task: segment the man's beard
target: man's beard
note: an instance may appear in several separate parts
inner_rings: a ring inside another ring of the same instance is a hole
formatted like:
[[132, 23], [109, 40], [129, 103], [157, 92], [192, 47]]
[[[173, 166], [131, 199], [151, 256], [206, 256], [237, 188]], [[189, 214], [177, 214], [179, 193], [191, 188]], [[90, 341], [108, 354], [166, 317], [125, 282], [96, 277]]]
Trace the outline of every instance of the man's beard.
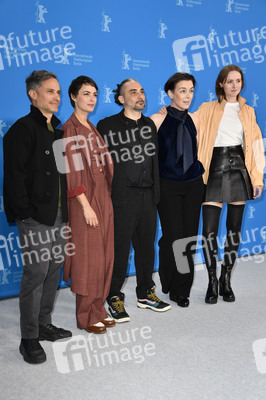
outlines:
[[138, 111], [142, 111], [145, 107], [145, 103], [144, 101], [142, 102], [138, 102], [134, 105], [133, 110]]

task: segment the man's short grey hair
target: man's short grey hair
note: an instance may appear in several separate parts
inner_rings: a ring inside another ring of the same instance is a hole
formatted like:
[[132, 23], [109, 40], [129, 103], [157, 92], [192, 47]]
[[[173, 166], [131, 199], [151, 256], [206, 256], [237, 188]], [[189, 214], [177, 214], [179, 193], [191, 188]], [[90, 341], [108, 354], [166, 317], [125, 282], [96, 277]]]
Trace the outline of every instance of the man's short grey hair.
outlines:
[[35, 90], [36, 91], [39, 89], [43, 82], [44, 81], [52, 78], [57, 79], [57, 77], [54, 73], [46, 71], [47, 70], [35, 70], [26, 78], [25, 83], [26, 81], [26, 89], [27, 95], [30, 101], [32, 102], [32, 100], [29, 94], [30, 89], [31, 90]]

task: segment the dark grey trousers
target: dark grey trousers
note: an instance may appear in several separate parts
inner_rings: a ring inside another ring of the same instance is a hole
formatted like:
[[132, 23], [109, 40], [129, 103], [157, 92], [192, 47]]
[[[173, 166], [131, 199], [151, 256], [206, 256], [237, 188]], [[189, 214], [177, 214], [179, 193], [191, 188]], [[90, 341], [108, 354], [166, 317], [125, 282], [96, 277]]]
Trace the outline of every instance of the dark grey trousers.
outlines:
[[64, 261], [65, 257], [66, 234], [60, 210], [57, 216], [54, 226], [48, 226], [40, 223], [31, 218], [22, 221], [16, 219], [20, 239], [23, 265], [23, 274], [21, 283], [19, 299], [20, 311], [20, 316], [21, 336], [26, 339], [37, 338], [39, 334], [39, 324], [45, 325], [51, 323], [51, 314], [60, 276], [61, 267]]

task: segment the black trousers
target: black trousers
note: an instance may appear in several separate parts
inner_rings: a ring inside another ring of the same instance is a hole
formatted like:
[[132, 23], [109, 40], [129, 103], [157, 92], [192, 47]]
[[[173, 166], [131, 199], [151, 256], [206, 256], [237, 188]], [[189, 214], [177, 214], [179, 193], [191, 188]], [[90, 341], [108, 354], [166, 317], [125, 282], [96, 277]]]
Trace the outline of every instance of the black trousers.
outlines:
[[114, 207], [114, 237], [115, 253], [114, 266], [110, 290], [108, 300], [113, 296], [120, 296], [122, 287], [126, 278], [131, 242], [135, 252], [135, 264], [137, 284], [136, 291], [138, 298], [145, 298], [147, 291], [154, 286], [152, 277], [154, 266], [154, 243], [156, 231], [157, 215], [157, 211], [153, 199], [153, 193], [152, 189], [140, 189], [127, 187], [125, 190], [127, 191], [126, 206], [122, 208]]
[[[194, 274], [194, 262], [190, 260], [189, 273], [180, 273], [176, 264], [173, 249], [173, 242], [179, 239], [187, 238], [197, 236], [201, 205], [204, 197], [204, 185], [201, 177], [193, 181], [187, 182], [180, 182], [171, 180], [161, 179], [160, 184], [161, 185], [160, 200], [158, 207], [162, 230], [162, 236], [159, 242], [159, 273], [162, 286], [162, 291], [166, 293], [170, 292], [170, 295], [177, 296], [189, 297], [191, 287], [193, 282]], [[181, 253], [179, 257], [185, 257]]]
[[59, 281], [61, 268], [64, 262], [65, 256], [65, 249], [66, 239], [64, 229], [65, 224], [62, 221], [61, 211], [59, 211], [54, 226], [43, 225], [31, 218], [22, 221], [16, 219], [20, 239], [23, 262], [23, 274], [20, 289], [19, 301], [20, 309], [20, 316], [21, 336], [25, 339], [37, 338], [39, 335], [39, 324], [44, 325], [51, 323], [51, 314], [53, 309], [55, 297]]

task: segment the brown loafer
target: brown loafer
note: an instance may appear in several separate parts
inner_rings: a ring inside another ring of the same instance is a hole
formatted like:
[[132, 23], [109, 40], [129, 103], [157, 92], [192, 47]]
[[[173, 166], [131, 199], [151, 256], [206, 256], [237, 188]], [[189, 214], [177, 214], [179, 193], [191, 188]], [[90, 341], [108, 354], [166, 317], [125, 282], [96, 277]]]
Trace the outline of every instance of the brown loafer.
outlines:
[[89, 326], [86, 328], [84, 329], [90, 333], [100, 334], [102, 333], [106, 333], [106, 329], [105, 325], [101, 326], [96, 326], [100, 323], [96, 324], [94, 324]]
[[114, 320], [115, 319], [109, 318], [107, 318], [102, 321], [101, 322], [106, 326], [104, 327], [111, 328], [109, 327], [114, 327], [116, 324]]

